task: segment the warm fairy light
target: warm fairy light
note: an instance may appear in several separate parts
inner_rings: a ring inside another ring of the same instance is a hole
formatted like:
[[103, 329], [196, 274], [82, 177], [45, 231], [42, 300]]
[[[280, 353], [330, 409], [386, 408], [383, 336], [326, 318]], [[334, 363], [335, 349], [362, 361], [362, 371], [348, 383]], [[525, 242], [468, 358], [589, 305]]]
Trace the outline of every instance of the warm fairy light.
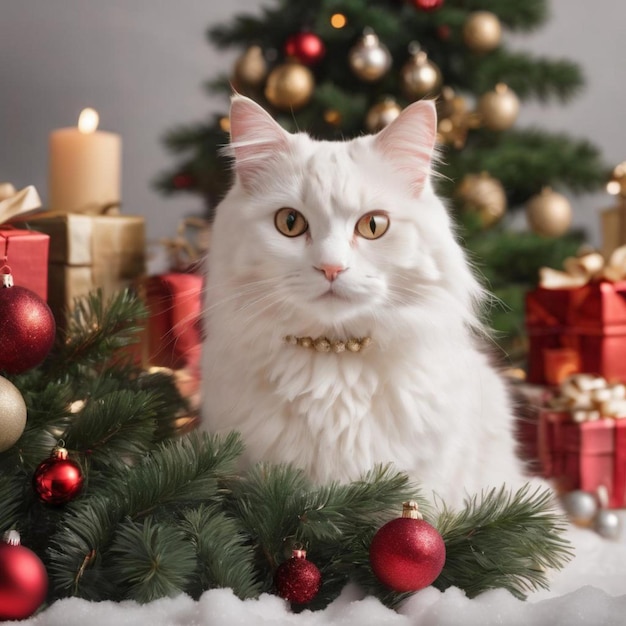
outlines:
[[330, 21], [332, 27], [339, 29], [345, 27], [347, 22], [346, 16], [340, 13], [336, 13], [331, 16]]
[[78, 122], [78, 128], [81, 133], [86, 134], [90, 134], [94, 132], [97, 128], [99, 123], [99, 116], [96, 110], [92, 108], [86, 108], [81, 111]]
[[606, 188], [608, 193], [612, 195], [616, 195], [620, 194], [621, 190], [621, 184], [617, 181], [611, 181], [607, 184]]
[[230, 131], [230, 122], [229, 117], [225, 116], [219, 119], [219, 125], [222, 131], [229, 133]]

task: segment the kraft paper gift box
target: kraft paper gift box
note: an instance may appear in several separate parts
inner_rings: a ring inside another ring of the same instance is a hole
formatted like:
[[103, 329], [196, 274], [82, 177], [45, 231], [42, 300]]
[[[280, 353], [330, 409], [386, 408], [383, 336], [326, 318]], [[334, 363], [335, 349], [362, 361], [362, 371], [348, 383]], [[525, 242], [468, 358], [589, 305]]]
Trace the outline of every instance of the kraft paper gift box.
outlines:
[[59, 324], [64, 325], [66, 312], [72, 308], [75, 299], [84, 296], [97, 289], [101, 289], [104, 297], [108, 298], [118, 291], [134, 286], [145, 273], [145, 225], [143, 217], [119, 215], [94, 215], [48, 212], [36, 216], [28, 220], [29, 226], [50, 236], [50, 245], [48, 273], [49, 279], [49, 304]]

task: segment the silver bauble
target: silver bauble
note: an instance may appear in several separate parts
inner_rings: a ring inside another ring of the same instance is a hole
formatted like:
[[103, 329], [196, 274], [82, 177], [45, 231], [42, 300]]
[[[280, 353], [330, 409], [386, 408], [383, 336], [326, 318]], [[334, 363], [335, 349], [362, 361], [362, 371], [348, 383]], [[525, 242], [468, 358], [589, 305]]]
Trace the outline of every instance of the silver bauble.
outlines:
[[589, 526], [592, 522], [598, 511], [598, 503], [595, 496], [587, 492], [580, 490], [576, 490], [568, 493], [563, 497], [563, 506], [571, 521], [575, 524], [581, 526]]
[[392, 59], [390, 52], [373, 31], [367, 30], [363, 36], [352, 48], [349, 53], [349, 64], [353, 72], [361, 79], [365, 81], [375, 81], [383, 77], [391, 67]]
[[600, 509], [595, 517], [593, 521], [593, 528], [598, 534], [607, 539], [615, 540], [619, 539], [621, 532], [621, 520], [619, 516], [615, 511], [604, 509]]

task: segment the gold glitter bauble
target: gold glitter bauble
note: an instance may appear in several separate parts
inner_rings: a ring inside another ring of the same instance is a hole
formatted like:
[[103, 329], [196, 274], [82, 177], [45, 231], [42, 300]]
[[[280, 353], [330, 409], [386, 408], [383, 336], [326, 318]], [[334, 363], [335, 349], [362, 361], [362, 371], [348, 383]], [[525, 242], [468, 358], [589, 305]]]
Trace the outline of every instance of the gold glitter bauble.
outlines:
[[492, 51], [500, 45], [502, 30], [501, 24], [499, 18], [491, 12], [487, 11], [477, 11], [471, 13], [464, 24], [463, 29], [463, 39], [467, 47], [474, 52], [483, 53]]
[[381, 43], [376, 34], [370, 30], [367, 30], [361, 39], [353, 46], [349, 52], [348, 59], [349, 64], [353, 72], [362, 80], [372, 82], [381, 78], [387, 73], [391, 66], [392, 62], [391, 54], [385, 45]]
[[477, 113], [468, 111], [467, 101], [462, 96], [458, 96], [450, 86], [444, 86], [441, 92], [441, 96], [437, 102], [438, 121], [437, 134], [437, 142], [453, 146], [457, 149], [462, 149], [465, 144], [468, 133], [470, 129], [479, 127], [479, 117]]
[[298, 62], [291, 60], [274, 68], [268, 77], [265, 89], [265, 96], [272, 105], [281, 110], [298, 110], [308, 103], [314, 91], [315, 83], [312, 72], [305, 66]]
[[478, 101], [477, 108], [483, 126], [494, 131], [502, 131], [512, 127], [516, 120], [519, 112], [520, 104], [519, 100], [515, 93], [503, 83], [498, 83], [494, 90], [483, 94]]
[[568, 199], [564, 196], [551, 190], [548, 186], [538, 194], [532, 197], [526, 206], [526, 216], [529, 227], [535, 233], [542, 236], [555, 237], [563, 235], [569, 228], [572, 220], [572, 209]]
[[401, 70], [401, 86], [406, 97], [412, 100], [417, 100], [427, 96], [436, 96], [441, 87], [442, 79], [441, 73], [437, 65], [430, 61], [426, 53], [422, 51], [417, 51], [405, 64]]
[[246, 88], [257, 88], [261, 86], [266, 78], [268, 69], [261, 46], [255, 45], [249, 47], [235, 63], [234, 70], [234, 83], [236, 88], [240, 91], [245, 91]]
[[367, 113], [365, 121], [365, 127], [369, 132], [374, 133], [381, 130], [398, 117], [402, 109], [393, 98], [386, 98], [371, 107]]
[[461, 201], [463, 211], [478, 214], [483, 227], [489, 227], [495, 224], [504, 216], [507, 206], [506, 194], [501, 183], [486, 172], [478, 174], [469, 174], [463, 177], [456, 191], [456, 195]]
[[0, 452], [4, 452], [14, 445], [22, 435], [26, 424], [27, 414], [27, 409], [23, 398], [19, 390], [10, 381], [5, 378], [0, 376]]

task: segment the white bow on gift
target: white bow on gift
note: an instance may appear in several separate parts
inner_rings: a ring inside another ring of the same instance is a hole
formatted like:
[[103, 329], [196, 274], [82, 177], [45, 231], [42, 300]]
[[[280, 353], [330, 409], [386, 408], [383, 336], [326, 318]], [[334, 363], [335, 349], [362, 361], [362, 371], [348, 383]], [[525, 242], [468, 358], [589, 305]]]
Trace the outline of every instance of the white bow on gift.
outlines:
[[34, 186], [28, 186], [17, 192], [11, 183], [2, 183], [0, 186], [0, 224], [5, 222], [18, 215], [37, 209], [41, 207], [41, 201], [37, 192]]

